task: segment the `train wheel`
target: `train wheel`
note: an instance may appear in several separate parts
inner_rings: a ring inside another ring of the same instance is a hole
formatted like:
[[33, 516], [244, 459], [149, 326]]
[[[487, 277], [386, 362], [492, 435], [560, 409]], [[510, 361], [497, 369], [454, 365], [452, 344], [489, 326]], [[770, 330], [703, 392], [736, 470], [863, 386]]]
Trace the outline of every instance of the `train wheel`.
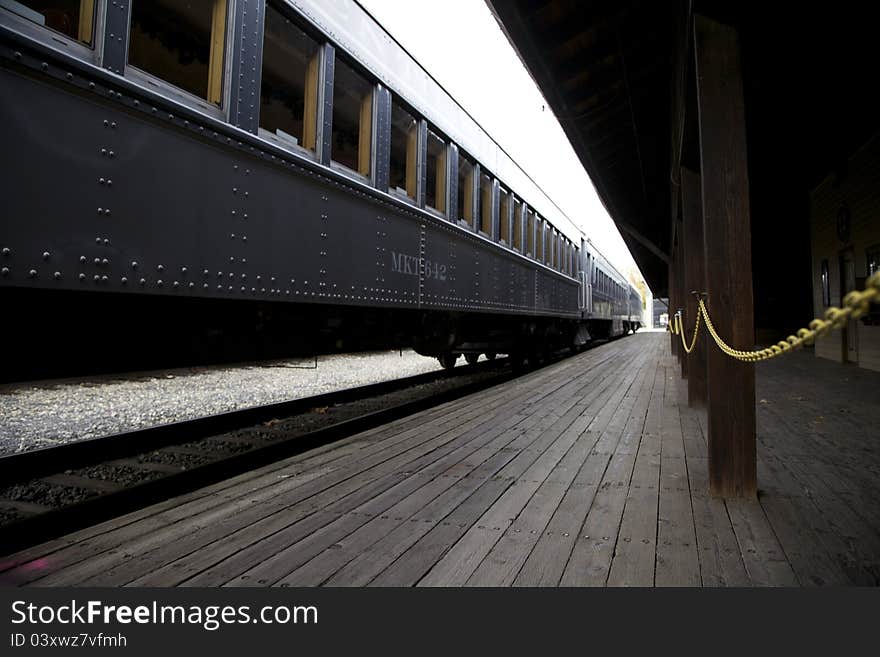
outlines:
[[487, 352], [485, 355], [487, 360], [489, 361], [493, 361], [496, 359], [496, 355], [498, 355], [494, 352]]
[[452, 370], [455, 366], [456, 361], [458, 360], [459, 354], [448, 352], [443, 352], [439, 357], [438, 355], [438, 360], [443, 368], [447, 370]]
[[465, 358], [466, 362], [470, 365], [474, 365], [478, 362], [480, 354], [474, 353], [466, 353]]

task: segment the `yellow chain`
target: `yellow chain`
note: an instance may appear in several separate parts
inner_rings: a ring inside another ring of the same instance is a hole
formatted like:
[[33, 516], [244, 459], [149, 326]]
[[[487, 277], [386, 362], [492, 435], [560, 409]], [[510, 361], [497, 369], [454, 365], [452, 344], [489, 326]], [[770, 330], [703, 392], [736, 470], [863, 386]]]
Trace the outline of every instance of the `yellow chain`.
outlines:
[[844, 297], [843, 308], [831, 307], [826, 310], [823, 319], [816, 318], [809, 323], [809, 328], [802, 328], [797, 331], [797, 335], [792, 335], [770, 347], [754, 351], [745, 351], [732, 348], [718, 335], [710, 318], [706, 307], [702, 299], [698, 300], [699, 308], [693, 339], [689, 350], [686, 344], [680, 316], [676, 313], [671, 332], [682, 336], [682, 342], [686, 352], [691, 353], [695, 344], [700, 323], [700, 315], [704, 318], [707, 330], [721, 350], [726, 354], [736, 359], [747, 362], [757, 362], [769, 359], [813, 343], [816, 338], [828, 334], [831, 330], [844, 327], [848, 321], [858, 319], [868, 313], [871, 303], [880, 302], [880, 272], [876, 272], [866, 282], [865, 291], [852, 291]]
[[696, 319], [695, 326], [690, 346], [688, 347], [685, 337], [684, 329], [680, 312], [675, 314], [674, 319], [676, 326], [675, 332], [681, 336], [682, 345], [686, 353], [689, 354], [694, 350], [699, 332], [701, 317], [701, 313], [698, 311]]

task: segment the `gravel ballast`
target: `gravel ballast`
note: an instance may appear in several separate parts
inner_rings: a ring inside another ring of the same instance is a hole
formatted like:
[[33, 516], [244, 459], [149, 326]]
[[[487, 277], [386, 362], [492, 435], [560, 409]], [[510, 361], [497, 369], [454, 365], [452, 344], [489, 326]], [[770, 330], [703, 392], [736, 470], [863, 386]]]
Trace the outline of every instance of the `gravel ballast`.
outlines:
[[[316, 395], [328, 392], [415, 375], [441, 369], [436, 359], [423, 357], [411, 351], [335, 355], [319, 357], [316, 369], [313, 360], [276, 361], [232, 366], [189, 368], [123, 375], [95, 377], [80, 381], [68, 380], [0, 385], [0, 454], [23, 451], [260, 405]], [[462, 357], [456, 365], [463, 367], [466, 363]]]

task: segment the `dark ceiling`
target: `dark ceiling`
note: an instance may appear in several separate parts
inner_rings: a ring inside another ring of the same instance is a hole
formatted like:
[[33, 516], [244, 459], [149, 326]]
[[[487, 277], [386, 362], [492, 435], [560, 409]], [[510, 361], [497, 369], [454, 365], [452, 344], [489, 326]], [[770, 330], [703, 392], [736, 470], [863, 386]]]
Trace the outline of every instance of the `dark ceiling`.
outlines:
[[[674, 89], [683, 88], [677, 81], [689, 80], [688, 125], [683, 138], [683, 162], [699, 170], [699, 148], [693, 93], [693, 69], [679, 67], [692, 11], [737, 27], [742, 53], [751, 203], [756, 324], [781, 326], [793, 315], [800, 319], [812, 312], [809, 221], [809, 192], [829, 174], [846, 175], [846, 159], [880, 129], [880, 108], [876, 99], [878, 23], [872, 3], [840, 1], [820, 6], [740, 0], [485, 0], [549, 102], [654, 293], [665, 297], [668, 267], [662, 256], [670, 251], [672, 196], [675, 180], [672, 145], [680, 118], [672, 118]], [[781, 276], [803, 278], [795, 293], [780, 294], [779, 281]]]
[[636, 2], [629, 0], [495, 0], [488, 3], [548, 101], [598, 190], [601, 198], [653, 290], [666, 289], [667, 265], [660, 256], [669, 252], [670, 186], [669, 182], [672, 15], [666, 2]]

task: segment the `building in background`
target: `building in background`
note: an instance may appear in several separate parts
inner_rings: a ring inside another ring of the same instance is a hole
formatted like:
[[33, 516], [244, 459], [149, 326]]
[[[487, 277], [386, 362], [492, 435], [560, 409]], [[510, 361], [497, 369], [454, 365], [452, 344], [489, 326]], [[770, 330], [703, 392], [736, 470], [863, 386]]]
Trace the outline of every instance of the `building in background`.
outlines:
[[[841, 306], [844, 295], [853, 290], [864, 290], [865, 279], [880, 269], [880, 134], [876, 134], [841, 167], [823, 180], [811, 193], [811, 232], [813, 283], [813, 301], [815, 316], [822, 317], [829, 306]], [[880, 314], [875, 311], [857, 320], [850, 321], [844, 330], [832, 332], [815, 342], [815, 356], [854, 363], [865, 368], [880, 371]]]

